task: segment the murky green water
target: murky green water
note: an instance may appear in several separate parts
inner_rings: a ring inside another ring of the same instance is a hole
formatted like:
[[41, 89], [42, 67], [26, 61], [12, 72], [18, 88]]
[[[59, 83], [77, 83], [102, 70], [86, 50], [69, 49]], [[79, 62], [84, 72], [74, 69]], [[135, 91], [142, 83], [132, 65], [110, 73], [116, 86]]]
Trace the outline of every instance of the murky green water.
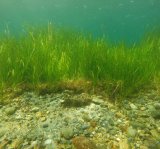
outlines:
[[0, 0], [0, 29], [2, 32], [7, 25], [10, 29], [16, 33], [22, 31], [23, 26], [27, 24], [47, 24], [48, 22], [52, 22], [57, 25], [70, 27], [71, 28], [75, 28], [79, 30], [90, 32], [96, 36], [100, 36], [104, 35], [108, 37], [111, 41], [117, 41], [124, 40], [130, 42], [134, 42], [138, 40], [143, 34], [145, 32], [160, 24], [160, 0]]

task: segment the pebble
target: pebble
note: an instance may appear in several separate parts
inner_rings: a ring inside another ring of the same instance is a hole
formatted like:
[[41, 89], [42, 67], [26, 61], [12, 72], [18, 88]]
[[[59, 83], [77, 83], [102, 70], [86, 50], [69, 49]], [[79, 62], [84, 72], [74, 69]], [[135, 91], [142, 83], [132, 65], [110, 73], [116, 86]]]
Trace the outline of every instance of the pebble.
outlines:
[[2, 128], [0, 128], [0, 138], [4, 136], [7, 131], [6, 129]]
[[37, 107], [35, 107], [31, 109], [31, 112], [35, 112], [35, 113], [39, 111], [39, 108]]
[[44, 145], [48, 145], [52, 143], [52, 139], [47, 139], [46, 141], [45, 139]]
[[146, 107], [141, 107], [140, 110], [142, 111], [146, 110]]
[[91, 119], [89, 115], [87, 114], [89, 113], [84, 113], [82, 116], [83, 120], [87, 122], [91, 121]]
[[91, 141], [85, 137], [75, 137], [72, 141], [75, 148], [78, 149], [98, 149], [96, 145], [93, 141]]
[[160, 110], [155, 110], [151, 112], [152, 117], [156, 119], [160, 119]]
[[11, 146], [15, 149], [21, 149], [22, 148], [22, 144], [24, 140], [21, 138], [15, 140], [14, 141]]
[[137, 106], [136, 106], [132, 103], [131, 102], [130, 106], [132, 110], [137, 110], [138, 109]]
[[137, 133], [137, 131], [130, 126], [131, 127], [128, 127], [127, 133], [128, 137], [135, 137]]
[[160, 133], [160, 127], [157, 128], [158, 133]]
[[90, 126], [86, 124], [87, 125], [82, 125], [81, 129], [82, 127], [82, 130], [88, 129]]
[[40, 118], [41, 122], [43, 122], [47, 120], [46, 117], [42, 117]]
[[45, 128], [49, 127], [48, 123], [44, 123], [46, 124], [43, 124], [43, 128]]
[[155, 103], [154, 105], [155, 109], [160, 110], [160, 103]]
[[5, 113], [8, 115], [13, 115], [15, 113], [16, 109], [15, 107], [9, 107], [5, 109]]
[[62, 136], [66, 139], [71, 139], [73, 137], [74, 133], [73, 129], [69, 127], [65, 127], [67, 128], [62, 128], [61, 132], [61, 136]]

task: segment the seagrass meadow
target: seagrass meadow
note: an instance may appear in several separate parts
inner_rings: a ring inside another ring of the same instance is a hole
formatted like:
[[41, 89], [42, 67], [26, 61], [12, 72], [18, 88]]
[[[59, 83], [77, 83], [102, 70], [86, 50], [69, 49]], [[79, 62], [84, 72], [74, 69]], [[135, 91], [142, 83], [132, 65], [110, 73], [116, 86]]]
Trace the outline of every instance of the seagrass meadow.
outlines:
[[[70, 86], [79, 87], [83, 86], [87, 88], [85, 84], [90, 83], [90, 88], [102, 89], [112, 97], [121, 96], [127, 96], [140, 90], [147, 86], [151, 86], [155, 83], [158, 83], [158, 79], [160, 68], [160, 35], [157, 31], [146, 35], [140, 42], [129, 46], [123, 42], [123, 43], [109, 43], [106, 38], [94, 38], [90, 35], [86, 35], [80, 32], [73, 31], [68, 29], [58, 28], [51, 25], [44, 27], [35, 27], [25, 30], [24, 35], [15, 36], [11, 33], [5, 33], [1, 35], [0, 40], [0, 81], [1, 91], [7, 89], [8, 87], [13, 88], [29, 84], [34, 89], [36, 89], [44, 84], [49, 88], [61, 84], [61, 86]], [[78, 82], [80, 83], [73, 83]]]

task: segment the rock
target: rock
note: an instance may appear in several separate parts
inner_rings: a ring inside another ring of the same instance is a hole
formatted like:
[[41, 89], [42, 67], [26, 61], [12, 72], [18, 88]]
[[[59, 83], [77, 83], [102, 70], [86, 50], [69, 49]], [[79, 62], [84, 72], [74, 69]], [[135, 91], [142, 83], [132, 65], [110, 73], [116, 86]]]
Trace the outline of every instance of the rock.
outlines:
[[137, 106], [136, 106], [132, 103], [131, 102], [130, 106], [132, 110], [137, 110], [138, 109]]
[[155, 103], [154, 105], [155, 109], [160, 110], [160, 103]]
[[61, 136], [62, 136], [66, 139], [71, 139], [73, 137], [74, 133], [73, 129], [69, 127], [65, 127], [67, 128], [63, 128], [61, 132]]
[[35, 107], [31, 109], [31, 112], [35, 112], [35, 113], [39, 111], [39, 108], [37, 107]]
[[124, 117], [122, 113], [118, 112], [114, 115], [118, 118], [123, 118]]
[[127, 133], [128, 137], [135, 137], [137, 133], [137, 131], [130, 126], [131, 127], [128, 127]]
[[145, 113], [142, 112], [138, 114], [139, 116], [143, 118], [147, 118], [151, 116], [150, 115], [146, 113]]
[[128, 125], [126, 124], [120, 124], [119, 127], [122, 132], [127, 132], [128, 128]]
[[111, 126], [114, 126], [114, 120], [113, 119], [109, 119], [108, 122]]
[[48, 145], [52, 143], [52, 139], [47, 139], [46, 141], [45, 139], [44, 145]]
[[155, 119], [160, 119], [160, 110], [155, 110], [151, 112], [151, 116]]
[[42, 126], [44, 127], [42, 128], [46, 128], [49, 127], [48, 123], [44, 123]]
[[20, 139], [21, 138], [14, 140], [13, 144], [12, 142], [12, 147], [15, 149], [21, 149], [22, 148], [22, 144], [24, 140], [22, 138]]
[[52, 139], [47, 139], [47, 141], [46, 139], [44, 143], [45, 149], [55, 149], [56, 148], [54, 143]]
[[138, 122], [135, 121], [131, 122], [132, 127], [136, 129], [138, 128], [143, 129], [147, 128], [146, 127], [146, 126], [147, 125], [142, 122]]
[[9, 142], [9, 140], [5, 139], [4, 140], [0, 142], [0, 149], [6, 149], [6, 146]]
[[157, 128], [158, 133], [160, 133], [160, 127]]
[[92, 141], [91, 141], [85, 137], [79, 136], [77, 137], [76, 137], [72, 140], [73, 146], [74, 144], [75, 149], [98, 149], [94, 142]]
[[17, 120], [22, 120], [24, 118], [20, 115], [18, 115], [14, 118]]
[[67, 107], [79, 107], [86, 106], [90, 104], [92, 100], [89, 96], [88, 94], [83, 93], [79, 95], [65, 97], [63, 101], [61, 102], [62, 106]]
[[13, 115], [15, 113], [16, 109], [15, 107], [10, 107], [5, 109], [5, 113], [8, 115]]
[[38, 119], [42, 117], [43, 116], [42, 112], [36, 112], [36, 118]]
[[82, 130], [88, 129], [90, 126], [86, 124], [85, 124], [83, 125], [82, 125], [81, 129], [82, 127]]
[[152, 105], [148, 105], [147, 107], [150, 112], [155, 111], [156, 110], [154, 106]]
[[0, 138], [4, 136], [5, 135], [7, 130], [3, 128], [4, 129], [0, 129]]
[[129, 145], [127, 139], [123, 139], [125, 140], [121, 140], [117, 141], [119, 142], [119, 149], [129, 149]]
[[84, 113], [82, 116], [83, 120], [87, 122], [89, 122], [91, 119], [88, 113]]
[[159, 136], [158, 132], [154, 129], [153, 128], [150, 132], [154, 138], [158, 139], [159, 137]]
[[92, 100], [92, 102], [99, 105], [103, 105], [104, 103], [104, 101], [103, 100], [98, 98], [99, 97], [94, 97]]
[[[40, 149], [41, 145], [39, 141], [37, 139], [36, 141], [32, 141], [30, 146], [29, 149], [34, 149], [32, 148], [36, 149]], [[43, 148], [44, 148], [44, 147], [43, 146]]]
[[42, 122], [46, 121], [46, 117], [42, 117], [40, 118], [41, 122]]
[[90, 125], [93, 129], [94, 128], [97, 126], [97, 122], [93, 120], [91, 122], [90, 120]]
[[142, 111], [146, 110], [146, 107], [141, 107], [140, 110]]
[[91, 133], [92, 132], [87, 131], [86, 129], [83, 133], [86, 137], [90, 137]]
[[160, 149], [160, 141], [153, 140], [149, 140], [151, 141], [147, 142], [148, 146], [149, 149]]

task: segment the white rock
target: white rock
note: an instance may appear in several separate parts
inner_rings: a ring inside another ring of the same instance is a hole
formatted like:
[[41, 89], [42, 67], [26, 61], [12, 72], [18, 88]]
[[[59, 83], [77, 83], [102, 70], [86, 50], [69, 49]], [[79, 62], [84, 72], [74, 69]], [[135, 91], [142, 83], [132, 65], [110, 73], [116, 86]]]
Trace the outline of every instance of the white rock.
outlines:
[[47, 139], [44, 143], [44, 145], [47, 145], [52, 144], [52, 140], [51, 139]]
[[131, 109], [136, 110], [138, 109], [137, 106], [135, 106], [132, 102], [130, 105]]

